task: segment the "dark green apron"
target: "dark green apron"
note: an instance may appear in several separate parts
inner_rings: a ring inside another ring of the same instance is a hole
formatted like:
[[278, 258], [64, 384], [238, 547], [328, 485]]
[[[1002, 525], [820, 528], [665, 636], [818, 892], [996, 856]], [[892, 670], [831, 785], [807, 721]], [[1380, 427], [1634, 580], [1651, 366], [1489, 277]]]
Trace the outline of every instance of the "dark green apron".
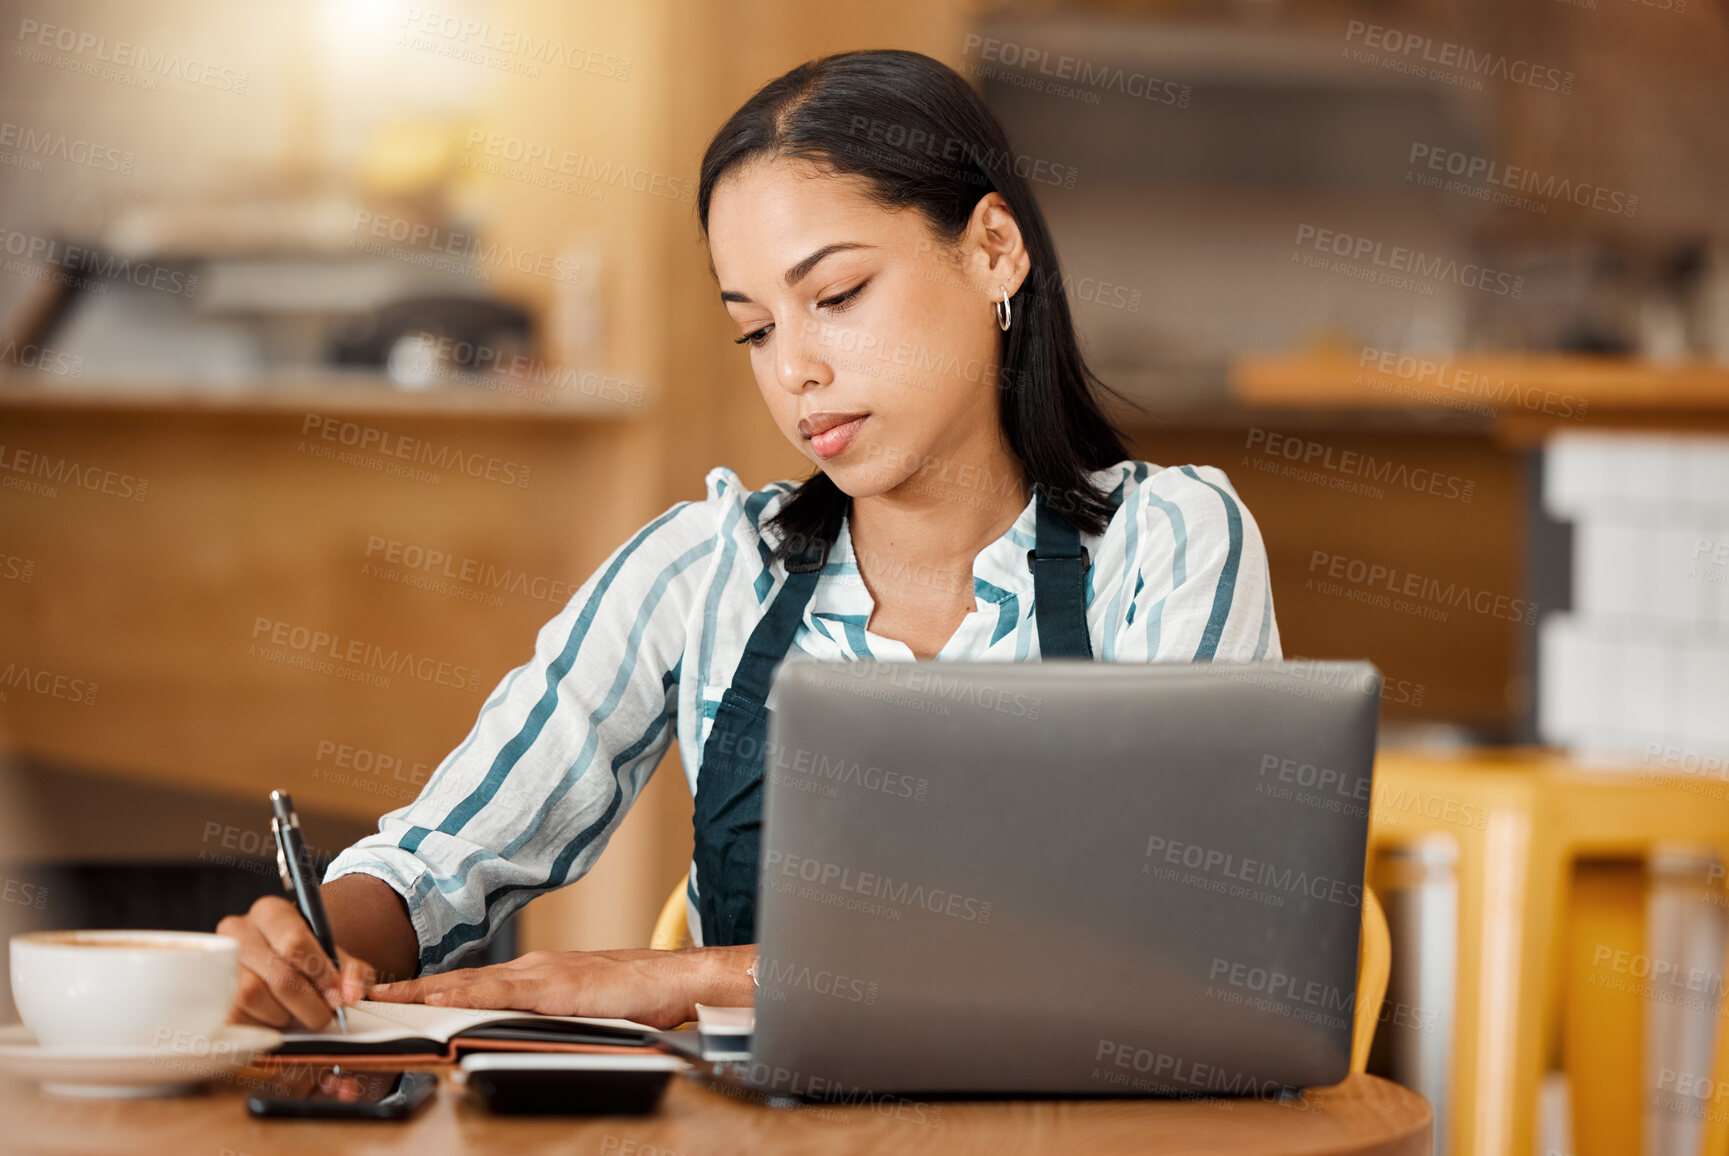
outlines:
[[[762, 798], [761, 786], [768, 717], [766, 702], [773, 673], [789, 651], [840, 525], [838, 516], [820, 539], [786, 561], [787, 578], [749, 638], [732, 681], [721, 700], [700, 762], [693, 816], [699, 907], [705, 946], [754, 943]], [[1089, 560], [1076, 527], [1046, 503], [1041, 492], [1038, 498], [1035, 549], [1027, 553], [1034, 576], [1034, 611], [1042, 657], [1093, 657], [1085, 617], [1085, 578]]]

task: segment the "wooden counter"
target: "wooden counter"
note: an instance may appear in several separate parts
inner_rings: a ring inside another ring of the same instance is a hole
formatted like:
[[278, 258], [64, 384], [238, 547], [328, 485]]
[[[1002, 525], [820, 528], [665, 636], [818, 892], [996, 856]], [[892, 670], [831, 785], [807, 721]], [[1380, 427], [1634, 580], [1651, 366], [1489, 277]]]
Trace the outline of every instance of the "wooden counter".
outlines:
[[191, 1098], [121, 1102], [58, 1099], [12, 1080], [0, 1080], [0, 1113], [7, 1121], [7, 1151], [23, 1156], [124, 1151], [135, 1156], [178, 1156], [195, 1152], [257, 1156], [354, 1153], [432, 1155], [509, 1152], [515, 1155], [584, 1153], [599, 1156], [690, 1156], [731, 1153], [837, 1156], [854, 1153], [992, 1154], [1084, 1152], [1094, 1156], [1155, 1152], [1177, 1156], [1372, 1154], [1376, 1156], [1426, 1156], [1430, 1151], [1430, 1108], [1417, 1094], [1374, 1077], [1357, 1075], [1332, 1088], [1316, 1089], [1294, 1099], [916, 1101], [888, 1098], [865, 1104], [768, 1108], [693, 1078], [675, 1079], [657, 1112], [646, 1117], [503, 1117], [487, 1115], [446, 1079], [434, 1104], [408, 1123], [259, 1120], [247, 1116], [238, 1088], [220, 1085]]
[[[612, 551], [659, 512], [659, 445], [645, 421], [630, 414], [558, 411], [456, 392], [430, 396], [316, 382], [227, 397], [195, 390], [0, 391], [0, 754], [261, 805], [270, 788], [290, 789], [303, 810], [368, 821], [408, 801], [469, 730], [486, 698], [510, 670], [530, 658], [538, 631]], [[583, 918], [604, 932], [546, 941], [524, 924], [527, 946], [621, 945], [638, 923], [643, 943], [660, 899], [686, 866], [689, 796], [675, 764], [630, 818], [644, 836], [617, 840]], [[181, 829], [162, 833], [165, 857], [196, 857], [206, 825], [226, 806], [187, 812]]]
[[1729, 431], [1729, 365], [1697, 360], [1669, 364], [1624, 357], [1547, 354], [1417, 354], [1365, 349], [1351, 353], [1262, 355], [1242, 358], [1231, 368], [1230, 395], [1241, 404], [1331, 411], [1389, 409], [1448, 412], [1487, 417], [1506, 440], [1533, 445], [1551, 430], [1568, 428], [1645, 427], [1687, 430]]

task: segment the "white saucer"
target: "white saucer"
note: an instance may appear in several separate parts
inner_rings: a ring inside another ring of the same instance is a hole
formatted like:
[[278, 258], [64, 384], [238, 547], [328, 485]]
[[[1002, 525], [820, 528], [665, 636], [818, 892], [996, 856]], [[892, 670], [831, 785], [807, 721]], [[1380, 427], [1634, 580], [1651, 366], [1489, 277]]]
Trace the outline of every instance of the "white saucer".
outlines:
[[226, 1024], [207, 1040], [200, 1039], [192, 1046], [60, 1047], [42, 1047], [22, 1023], [0, 1027], [0, 1072], [40, 1081], [45, 1091], [65, 1096], [131, 1098], [177, 1095], [193, 1090], [200, 1082], [246, 1066], [260, 1053], [279, 1045], [282, 1034], [269, 1028]]

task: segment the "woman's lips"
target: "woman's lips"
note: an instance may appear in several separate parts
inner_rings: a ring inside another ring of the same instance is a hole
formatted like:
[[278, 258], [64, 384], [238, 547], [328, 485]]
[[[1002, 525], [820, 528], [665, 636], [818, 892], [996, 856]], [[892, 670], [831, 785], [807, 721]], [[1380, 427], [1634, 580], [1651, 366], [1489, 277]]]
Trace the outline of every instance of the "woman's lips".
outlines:
[[844, 451], [866, 419], [867, 414], [839, 414], [819, 413], [801, 420], [799, 424], [799, 431], [810, 443], [818, 457], [826, 460], [834, 457]]

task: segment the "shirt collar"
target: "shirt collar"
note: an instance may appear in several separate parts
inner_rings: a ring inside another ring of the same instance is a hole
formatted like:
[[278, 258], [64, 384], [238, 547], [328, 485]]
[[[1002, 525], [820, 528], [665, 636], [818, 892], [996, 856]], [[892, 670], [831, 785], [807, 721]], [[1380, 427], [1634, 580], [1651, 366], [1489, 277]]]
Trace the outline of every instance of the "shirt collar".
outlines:
[[[1033, 576], [1026, 557], [1036, 542], [1037, 499], [1030, 498], [1008, 530], [981, 550], [973, 562], [974, 595], [979, 608], [1005, 599], [994, 590], [1020, 596], [1023, 615], [1032, 608]], [[853, 548], [850, 513], [844, 520], [804, 615], [807, 627], [816, 629], [813, 619], [818, 614], [853, 617], [862, 628], [874, 609], [874, 600], [861, 578]], [[1091, 473], [1089, 480], [1095, 488], [1108, 493], [1118, 487], [1133, 468], [1133, 462], [1122, 462]]]
[[[990, 591], [1005, 590], [1009, 593], [1031, 595], [1033, 577], [1026, 561], [1026, 552], [1033, 548], [1036, 534], [1036, 499], [1030, 499], [1007, 530], [978, 553], [972, 567], [975, 599], [980, 607], [1000, 600], [1000, 595], [990, 596]], [[816, 615], [859, 616], [860, 626], [867, 622], [875, 603], [860, 574], [851, 536], [851, 514], [844, 521], [805, 613], [806, 624], [813, 627]]]

